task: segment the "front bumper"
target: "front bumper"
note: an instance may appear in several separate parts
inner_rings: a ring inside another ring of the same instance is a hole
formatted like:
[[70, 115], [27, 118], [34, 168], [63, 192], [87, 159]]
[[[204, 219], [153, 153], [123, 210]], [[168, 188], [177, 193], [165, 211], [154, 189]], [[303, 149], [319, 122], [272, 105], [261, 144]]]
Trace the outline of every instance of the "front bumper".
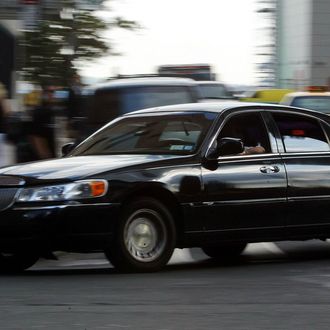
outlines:
[[83, 251], [86, 252], [102, 249], [111, 243], [113, 235], [115, 224], [119, 216], [120, 204], [104, 203], [97, 203], [93, 204], [71, 204], [32, 206], [15, 204], [5, 210], [0, 212], [0, 251], [11, 251], [15, 249], [32, 248], [51, 250]]

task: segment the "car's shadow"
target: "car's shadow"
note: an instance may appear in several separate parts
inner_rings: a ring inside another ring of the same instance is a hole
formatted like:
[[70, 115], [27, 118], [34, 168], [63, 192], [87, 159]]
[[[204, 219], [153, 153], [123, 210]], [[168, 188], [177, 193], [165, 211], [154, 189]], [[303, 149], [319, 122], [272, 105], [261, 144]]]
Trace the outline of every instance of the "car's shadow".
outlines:
[[[330, 246], [329, 242], [314, 241], [304, 242], [280, 242], [276, 244], [280, 252], [276, 253], [272, 250], [260, 248], [259, 250], [252, 250], [247, 249], [240, 257], [221, 262], [208, 257], [199, 249], [190, 249], [191, 259], [168, 264], [163, 270], [158, 273], [163, 273], [183, 271], [198, 270], [217, 268], [257, 267], [267, 265], [297, 263], [306, 263], [324, 260], [330, 260]], [[57, 276], [83, 275], [127, 275], [133, 274], [120, 272], [105, 262], [98, 266], [91, 264], [86, 259], [86, 265], [80, 262], [79, 267], [71, 266], [63, 266], [53, 263], [51, 267], [46, 262], [41, 261], [35, 266], [21, 273], [10, 274], [6, 273], [0, 276]], [[136, 273], [133, 275], [142, 275]]]

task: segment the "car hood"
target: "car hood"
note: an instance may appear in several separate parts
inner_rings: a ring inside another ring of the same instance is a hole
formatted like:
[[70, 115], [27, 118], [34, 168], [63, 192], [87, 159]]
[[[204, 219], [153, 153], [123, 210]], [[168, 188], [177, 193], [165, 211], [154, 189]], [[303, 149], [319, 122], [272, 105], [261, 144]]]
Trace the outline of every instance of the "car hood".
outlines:
[[82, 156], [62, 158], [15, 165], [14, 166], [6, 167], [0, 169], [0, 175], [9, 175], [25, 177], [30, 177], [36, 179], [46, 180], [77, 179], [93, 175], [100, 173], [127, 167], [165, 160], [178, 157], [179, 156], [167, 155], [108, 155], [106, 156]]

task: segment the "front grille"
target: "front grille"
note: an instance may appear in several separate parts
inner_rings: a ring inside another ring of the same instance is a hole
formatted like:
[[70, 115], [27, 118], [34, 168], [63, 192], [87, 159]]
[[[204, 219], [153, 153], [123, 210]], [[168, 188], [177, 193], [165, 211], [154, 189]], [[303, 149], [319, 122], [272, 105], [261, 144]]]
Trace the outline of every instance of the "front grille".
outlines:
[[20, 186], [25, 184], [25, 180], [21, 178], [13, 176], [5, 175], [0, 175], [0, 186]]
[[0, 211], [2, 211], [9, 207], [13, 204], [16, 194], [18, 190], [17, 188], [0, 188]]

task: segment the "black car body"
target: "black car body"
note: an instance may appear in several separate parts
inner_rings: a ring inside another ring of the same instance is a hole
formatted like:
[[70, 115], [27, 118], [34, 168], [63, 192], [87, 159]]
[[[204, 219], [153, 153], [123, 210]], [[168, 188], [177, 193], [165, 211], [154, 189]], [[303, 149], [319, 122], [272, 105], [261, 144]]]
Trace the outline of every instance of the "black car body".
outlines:
[[[5, 269], [24, 269], [33, 264], [41, 254], [57, 250], [90, 252], [103, 250], [113, 264], [120, 269], [132, 271], [156, 271], [166, 264], [175, 248], [200, 247], [211, 257], [223, 258], [240, 254], [248, 242], [283, 240], [327, 239], [330, 232], [330, 116], [313, 111], [274, 105], [233, 102], [227, 101], [222, 103], [202, 103], [166, 106], [133, 112], [115, 120], [94, 134], [62, 158], [6, 167], [0, 170], [0, 268]], [[254, 146], [263, 149], [262, 153], [253, 151]]]

